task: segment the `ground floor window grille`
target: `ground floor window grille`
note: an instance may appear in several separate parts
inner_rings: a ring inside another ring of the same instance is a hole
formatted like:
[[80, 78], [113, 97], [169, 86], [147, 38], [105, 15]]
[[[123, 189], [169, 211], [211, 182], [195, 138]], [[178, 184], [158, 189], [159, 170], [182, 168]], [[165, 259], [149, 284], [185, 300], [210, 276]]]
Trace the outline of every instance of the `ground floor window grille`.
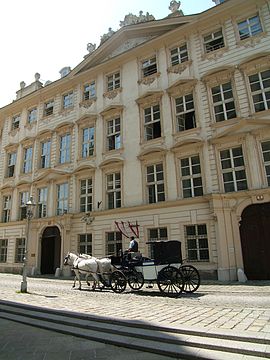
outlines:
[[78, 250], [79, 254], [85, 254], [92, 255], [92, 234], [88, 233], [90, 234], [81, 234], [79, 235]]
[[[148, 242], [153, 242], [163, 240], [168, 240], [167, 228], [165, 227], [161, 227], [163, 228], [156, 228], [148, 229]], [[154, 251], [153, 249], [154, 247], [152, 243], [148, 244], [148, 256], [151, 258], [155, 257], [154, 256]]]
[[106, 235], [106, 239], [107, 255], [113, 255], [117, 256], [118, 255], [120, 250], [122, 250], [122, 236], [121, 232], [108, 232]]
[[2, 263], [7, 261], [7, 254], [8, 244], [8, 240], [6, 239], [1, 239], [0, 242], [0, 262], [2, 262]]
[[264, 142], [261, 144], [262, 148], [263, 157], [265, 169], [266, 176], [267, 178], [268, 186], [270, 186], [270, 141], [266, 141], [268, 142]]
[[186, 248], [188, 261], [209, 261], [209, 253], [208, 244], [207, 229], [206, 224], [203, 224], [199, 225], [193, 225], [185, 226]]
[[19, 238], [17, 239], [16, 240], [16, 244], [15, 261], [17, 263], [22, 263], [24, 261], [25, 251], [25, 238]]

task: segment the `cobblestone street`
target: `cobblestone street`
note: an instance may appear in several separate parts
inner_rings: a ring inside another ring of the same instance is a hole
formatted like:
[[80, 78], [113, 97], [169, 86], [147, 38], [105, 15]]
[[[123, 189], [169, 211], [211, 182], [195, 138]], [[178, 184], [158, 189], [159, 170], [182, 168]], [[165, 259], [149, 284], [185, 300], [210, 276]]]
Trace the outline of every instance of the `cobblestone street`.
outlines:
[[72, 311], [120, 319], [133, 319], [146, 321], [153, 324], [159, 325], [181, 327], [196, 327], [196, 329], [213, 330], [226, 330], [258, 332], [270, 335], [270, 282], [249, 282], [245, 284], [234, 283], [228, 284], [213, 283], [204, 284], [193, 294], [184, 294], [175, 300], [161, 295], [156, 285], [152, 289], [148, 289], [144, 286], [141, 292], [132, 292], [128, 290], [121, 294], [114, 293], [110, 290], [101, 290], [91, 291], [84, 281], [82, 291], [72, 289], [73, 280], [65, 280], [42, 278], [28, 278], [28, 294], [19, 293], [21, 279], [21, 275], [0, 274], [1, 288], [1, 299], [55, 309]]

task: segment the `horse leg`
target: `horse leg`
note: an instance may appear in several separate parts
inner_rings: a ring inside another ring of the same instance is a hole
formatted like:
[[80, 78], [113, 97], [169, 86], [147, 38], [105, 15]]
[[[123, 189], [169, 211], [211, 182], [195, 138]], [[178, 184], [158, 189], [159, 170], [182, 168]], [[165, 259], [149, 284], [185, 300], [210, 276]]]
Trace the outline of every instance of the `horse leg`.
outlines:
[[76, 279], [78, 280], [79, 284], [79, 285], [78, 289], [81, 290], [81, 285], [80, 274], [78, 269], [74, 269], [75, 275], [74, 281], [73, 288], [75, 287]]

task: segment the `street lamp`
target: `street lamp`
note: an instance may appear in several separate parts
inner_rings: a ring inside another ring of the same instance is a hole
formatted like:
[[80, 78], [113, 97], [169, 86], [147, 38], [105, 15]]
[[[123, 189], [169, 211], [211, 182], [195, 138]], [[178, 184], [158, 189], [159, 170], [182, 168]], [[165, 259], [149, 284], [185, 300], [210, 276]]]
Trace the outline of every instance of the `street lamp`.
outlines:
[[26, 226], [26, 230], [25, 245], [23, 263], [23, 269], [21, 287], [21, 291], [22, 293], [26, 293], [27, 291], [27, 258], [28, 244], [30, 225], [30, 220], [31, 220], [33, 216], [33, 212], [34, 208], [36, 205], [33, 200], [33, 198], [31, 195], [30, 198], [27, 202], [26, 205], [26, 221], [27, 219]]

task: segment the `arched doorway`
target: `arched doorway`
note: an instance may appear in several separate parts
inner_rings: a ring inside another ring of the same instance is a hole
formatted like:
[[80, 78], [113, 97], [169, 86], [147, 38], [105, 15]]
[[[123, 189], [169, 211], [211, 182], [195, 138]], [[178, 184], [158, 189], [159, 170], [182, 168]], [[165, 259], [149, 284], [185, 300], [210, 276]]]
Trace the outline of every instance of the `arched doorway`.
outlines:
[[61, 240], [60, 232], [57, 226], [47, 227], [44, 231], [42, 236], [41, 245], [41, 274], [54, 274], [56, 269], [56, 268], [60, 267]]
[[240, 231], [244, 268], [245, 274], [249, 280], [270, 280], [270, 265], [269, 267], [270, 251], [270, 203], [266, 203], [264, 204], [248, 206], [242, 213], [242, 219], [240, 227]]

